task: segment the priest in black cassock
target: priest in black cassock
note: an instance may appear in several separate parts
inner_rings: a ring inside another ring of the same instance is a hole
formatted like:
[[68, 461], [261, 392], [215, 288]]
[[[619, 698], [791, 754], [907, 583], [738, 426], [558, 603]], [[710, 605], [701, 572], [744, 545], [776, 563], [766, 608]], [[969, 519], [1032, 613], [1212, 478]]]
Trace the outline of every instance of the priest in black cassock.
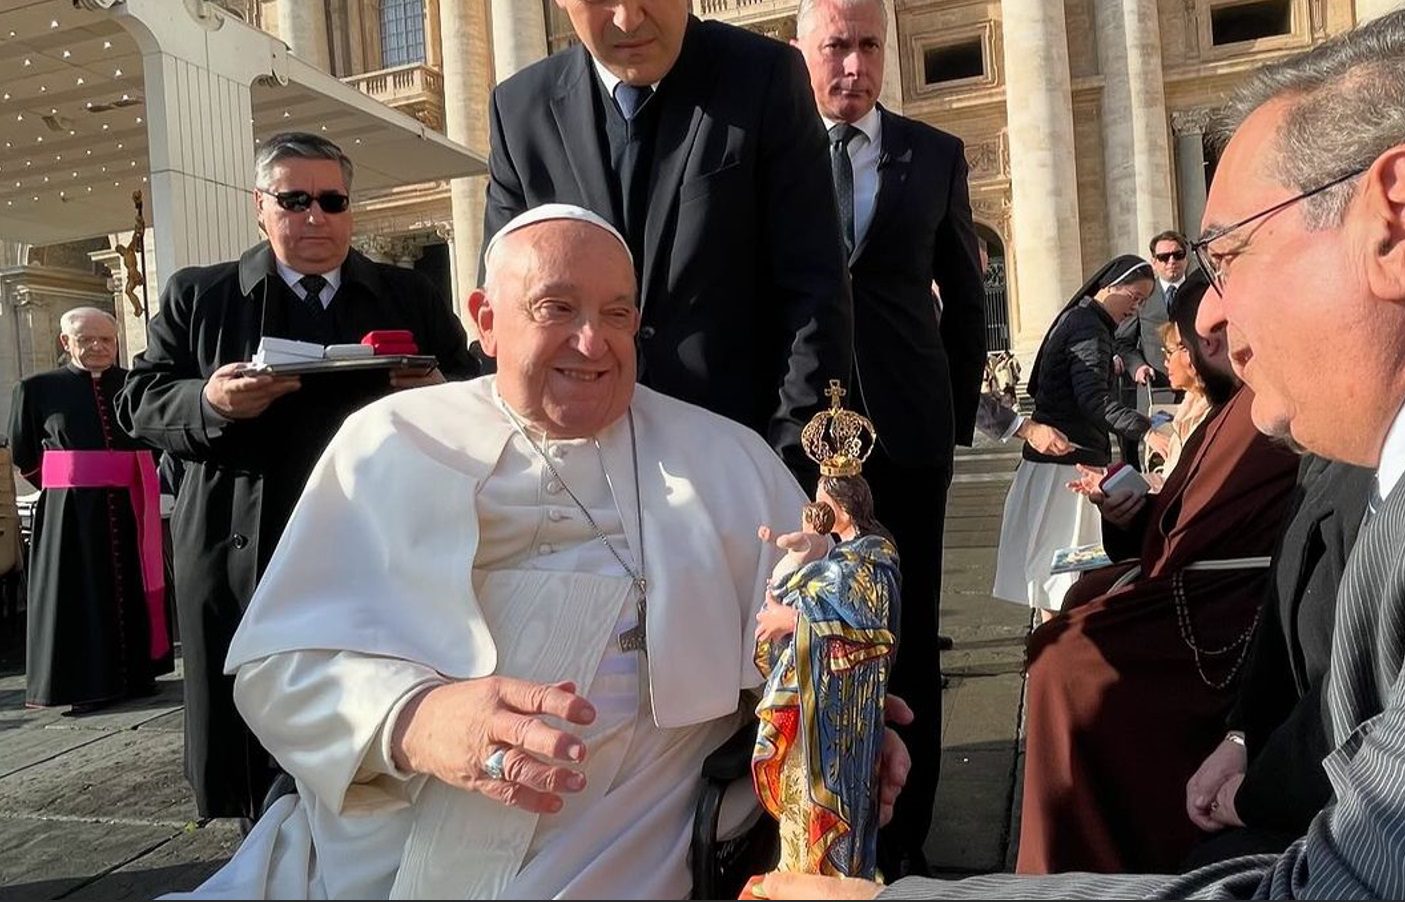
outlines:
[[[163, 287], [160, 310], [150, 321], [147, 350], [137, 356], [118, 404], [118, 419], [133, 435], [185, 462], [172, 522], [176, 589], [185, 677], [185, 767], [202, 816], [253, 819], [277, 771], [269, 756], [245, 726], [233, 704], [233, 680], [222, 673], [231, 638], [318, 457], [348, 414], [393, 390], [477, 375], [463, 326], [428, 278], [412, 270], [376, 263], [350, 248], [352, 163], [336, 145], [317, 135], [291, 132], [264, 140], [256, 156], [254, 202], [260, 228], [269, 239], [246, 251], [239, 260], [174, 272]], [[419, 353], [436, 357], [436, 369], [285, 375], [239, 375], [265, 336], [327, 344], [360, 342], [367, 333], [382, 330], [410, 331]]]
[[[26, 699], [30, 706], [72, 705], [71, 713], [83, 713], [127, 696], [154, 692], [154, 676], [172, 670], [171, 644], [165, 621], [165, 595], [154, 457], [117, 427], [113, 401], [127, 374], [116, 365], [117, 327], [112, 315], [91, 307], [73, 309], [62, 315], [60, 340], [71, 361], [63, 367], [26, 378], [14, 387], [10, 433], [13, 461], [27, 480], [43, 489], [34, 514], [28, 580]], [[149, 531], [145, 545], [139, 523]]]

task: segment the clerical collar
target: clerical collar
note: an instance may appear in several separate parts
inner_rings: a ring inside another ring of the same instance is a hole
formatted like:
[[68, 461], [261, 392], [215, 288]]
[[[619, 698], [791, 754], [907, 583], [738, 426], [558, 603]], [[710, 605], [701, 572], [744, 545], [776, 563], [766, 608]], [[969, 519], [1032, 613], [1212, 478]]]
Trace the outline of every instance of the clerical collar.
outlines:
[[85, 375], [94, 380], [98, 380], [102, 378], [104, 374], [113, 368], [115, 364], [104, 369], [96, 372], [84, 368], [79, 366], [70, 359], [65, 365], [68, 370], [73, 373]]
[[[299, 272], [286, 265], [283, 261], [275, 257], [275, 265], [280, 276], [290, 288], [295, 288], [303, 277], [312, 274]], [[339, 266], [331, 270], [320, 274], [326, 280], [331, 291], [323, 296], [324, 301], [334, 296], [340, 285], [342, 278], [341, 267]]]
[[[595, 70], [605, 89], [608, 97], [613, 97], [615, 89], [622, 82], [620, 78], [603, 65], [600, 61], [592, 56], [592, 60]], [[651, 83], [651, 89], [657, 91], [661, 81]]]
[[1387, 435], [1381, 453], [1376, 476], [1378, 490], [1381, 498], [1387, 498], [1405, 473], [1405, 404], [1397, 413]]
[[[876, 147], [880, 142], [882, 128], [881, 115], [878, 107], [876, 104], [864, 116], [851, 124], [865, 135], [870, 143]], [[840, 124], [840, 120], [835, 120], [821, 115], [822, 121], [827, 132], [836, 125]]]

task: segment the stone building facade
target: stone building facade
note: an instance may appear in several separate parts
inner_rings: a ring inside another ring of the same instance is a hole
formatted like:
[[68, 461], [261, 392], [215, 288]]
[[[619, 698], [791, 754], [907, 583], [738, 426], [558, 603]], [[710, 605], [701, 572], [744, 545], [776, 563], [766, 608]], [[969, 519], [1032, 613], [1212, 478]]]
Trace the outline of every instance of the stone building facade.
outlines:
[[[891, 13], [884, 102], [891, 108], [954, 133], [966, 141], [975, 218], [993, 259], [988, 279], [989, 346], [1031, 354], [1058, 308], [1090, 270], [1114, 253], [1145, 253], [1148, 239], [1164, 227], [1196, 232], [1214, 162], [1201, 135], [1211, 112], [1243, 72], [1303, 48], [1397, 6], [1398, 0], [888, 0]], [[574, 41], [569, 22], [553, 0], [221, 0], [221, 5], [283, 40], [297, 55], [478, 152], [486, 154], [488, 96], [495, 82]], [[461, 304], [476, 282], [485, 180], [480, 177], [412, 185], [378, 193], [358, 192], [356, 246], [374, 258], [424, 270]], [[691, 0], [695, 14], [738, 24], [780, 40], [793, 38], [798, 0]], [[116, 250], [98, 249], [90, 258], [113, 270], [120, 312], [122, 277]], [[150, 285], [159, 286], [160, 273], [147, 273]], [[112, 249], [127, 236], [112, 236]]]
[[[1115, 253], [1145, 253], [1149, 237], [1167, 226], [1196, 231], [1214, 164], [1202, 138], [1210, 113], [1245, 70], [1316, 43], [1394, 6], [1397, 0], [891, 0], [885, 102], [889, 107], [957, 134], [967, 145], [974, 213], [993, 260], [988, 287], [990, 346], [1031, 353], [1059, 306], [1090, 270]], [[292, 7], [329, 46], [331, 71], [392, 104], [410, 107], [427, 122], [459, 119], [449, 135], [475, 149], [487, 149], [486, 101], [490, 83], [574, 41], [568, 19], [552, 0], [326, 0], [317, 22], [314, 1], [250, 0], [265, 27], [282, 35], [299, 52], [299, 26], [288, 23]], [[366, 200], [358, 218], [362, 244], [407, 260], [436, 252], [435, 246], [457, 236], [458, 273], [474, 273], [480, 234], [482, 179], [461, 186], [425, 185]], [[794, 36], [796, 0], [692, 0], [694, 12], [786, 40]], [[391, 11], [422, 10], [423, 52], [408, 62], [398, 62]], [[455, 86], [451, 70], [471, 76]]]

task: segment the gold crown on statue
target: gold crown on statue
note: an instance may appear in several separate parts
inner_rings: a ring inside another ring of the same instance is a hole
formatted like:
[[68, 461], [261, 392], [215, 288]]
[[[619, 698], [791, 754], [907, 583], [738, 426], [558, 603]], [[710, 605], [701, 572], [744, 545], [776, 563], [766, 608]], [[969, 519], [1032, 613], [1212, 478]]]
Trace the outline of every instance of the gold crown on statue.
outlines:
[[801, 437], [802, 445], [808, 457], [818, 463], [823, 477], [859, 476], [864, 462], [871, 453], [876, 443], [876, 431], [871, 421], [862, 415], [842, 407], [841, 400], [846, 393], [838, 379], [831, 379], [825, 393], [831, 400], [831, 407], [816, 414], [803, 429]]

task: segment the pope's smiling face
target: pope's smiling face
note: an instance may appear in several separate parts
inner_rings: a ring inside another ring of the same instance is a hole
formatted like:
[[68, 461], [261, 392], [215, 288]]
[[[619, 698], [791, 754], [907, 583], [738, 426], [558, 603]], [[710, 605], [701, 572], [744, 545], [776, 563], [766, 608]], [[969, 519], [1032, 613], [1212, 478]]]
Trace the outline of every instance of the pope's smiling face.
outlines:
[[622, 245], [608, 231], [580, 221], [556, 220], [534, 224], [507, 235], [495, 249], [488, 266], [487, 286], [470, 298], [470, 310], [479, 326], [484, 352], [497, 359], [497, 389], [510, 408], [554, 438], [584, 437], [598, 433], [627, 412], [636, 379], [635, 333], [638, 327], [634, 269]]

